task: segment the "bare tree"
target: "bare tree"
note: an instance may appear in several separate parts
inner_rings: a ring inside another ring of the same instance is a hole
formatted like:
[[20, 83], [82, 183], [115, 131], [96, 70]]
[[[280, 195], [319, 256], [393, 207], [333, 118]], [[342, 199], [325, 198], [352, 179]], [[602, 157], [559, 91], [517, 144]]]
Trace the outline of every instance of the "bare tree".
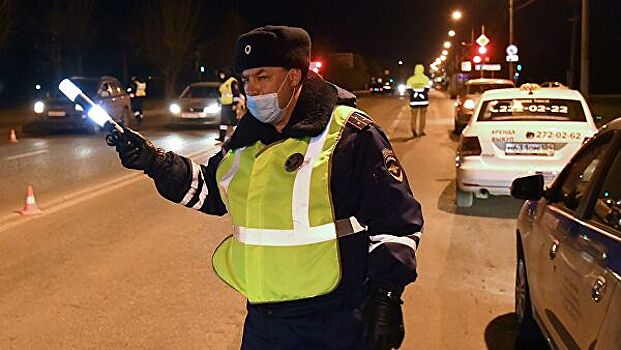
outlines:
[[88, 48], [90, 41], [93, 39], [94, 27], [91, 22], [95, 1], [96, 0], [81, 0], [79, 1], [71, 1], [67, 2], [66, 14], [67, 24], [69, 27], [67, 31], [69, 38], [69, 43], [77, 59], [77, 73], [82, 76], [83, 70], [83, 60]]
[[193, 50], [198, 40], [198, 31], [200, 8], [199, 2], [195, 0], [163, 0], [161, 1], [152, 1], [146, 6], [144, 26], [139, 33], [138, 43], [142, 51], [164, 75], [165, 81], [165, 96], [170, 97], [174, 95], [178, 76], [183, 65], [192, 61]]
[[0, 0], [0, 49], [4, 47], [8, 43], [9, 34], [11, 30], [11, 20], [9, 4], [9, 0]]

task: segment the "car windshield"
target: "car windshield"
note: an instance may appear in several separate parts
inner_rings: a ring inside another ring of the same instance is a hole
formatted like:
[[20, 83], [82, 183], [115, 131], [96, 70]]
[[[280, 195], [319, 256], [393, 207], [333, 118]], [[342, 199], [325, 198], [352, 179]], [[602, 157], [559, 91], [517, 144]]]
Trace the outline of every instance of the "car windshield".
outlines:
[[484, 101], [477, 119], [479, 121], [575, 121], [581, 122], [586, 121], [586, 117], [581, 102], [577, 100], [557, 99], [500, 99]]
[[180, 97], [183, 98], [210, 98], [215, 99], [219, 98], [219, 93], [218, 88], [214, 87], [206, 86], [188, 86], [182, 93]]
[[510, 88], [514, 87], [513, 85], [506, 83], [508, 84], [475, 84], [467, 85], [466, 95], [467, 94], [481, 94], [486, 91], [494, 89]]

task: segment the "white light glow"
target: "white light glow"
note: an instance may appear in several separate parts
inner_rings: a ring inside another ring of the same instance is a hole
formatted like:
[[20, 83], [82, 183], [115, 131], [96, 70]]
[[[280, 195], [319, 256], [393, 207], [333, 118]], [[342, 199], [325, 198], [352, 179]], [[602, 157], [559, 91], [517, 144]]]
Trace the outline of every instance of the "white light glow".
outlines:
[[82, 106], [81, 106], [78, 104], [76, 104], [74, 108], [75, 108], [76, 111], [78, 111], [82, 112], [83, 110]]
[[466, 109], [473, 110], [476, 106], [475, 101], [471, 99], [468, 99], [464, 102], [463, 107]]
[[34, 112], [38, 114], [39, 114], [43, 113], [45, 109], [45, 105], [44, 102], [40, 101], [36, 101], [34, 105]]
[[103, 127], [106, 122], [110, 120], [111, 120], [111, 118], [108, 114], [102, 107], [98, 105], [94, 105], [94, 106], [90, 108], [87, 114], [89, 118], [90, 118], [97, 124]]
[[448, 56], [448, 49], [447, 51], [446, 49], [442, 51], [442, 55], [447, 56]]
[[461, 11], [457, 10], [456, 10], [452, 12], [451, 16], [453, 20], [460, 20], [462, 17], [463, 16]]
[[399, 84], [398, 87], [398, 91], [400, 95], [401, 95], [405, 94], [406, 88], [407, 87], [403, 84]]
[[443, 46], [446, 50], [447, 49], [451, 48], [451, 44], [452, 46], [451, 42], [447, 41], [446, 40], [443, 44]]
[[456, 33], [454, 30], [449, 30], [448, 34], [450, 38], [451, 37], [453, 37], [457, 34]]
[[440, 57], [441, 61], [446, 61], [447, 57], [443, 55]]
[[221, 107], [218, 103], [214, 103], [205, 107], [203, 110], [204, 113], [211, 114], [219, 113], [221, 111]]
[[68, 79], [64, 79], [58, 86], [61, 91], [64, 94], [72, 101], [75, 101], [76, 97], [81, 93], [81, 90], [72, 82]]
[[179, 105], [174, 103], [169, 106], [169, 110], [172, 114], [177, 115], [181, 112], [181, 109]]
[[36, 84], [35, 87], [36, 90], [40, 90], [41, 89], [41, 85], [40, 84]]

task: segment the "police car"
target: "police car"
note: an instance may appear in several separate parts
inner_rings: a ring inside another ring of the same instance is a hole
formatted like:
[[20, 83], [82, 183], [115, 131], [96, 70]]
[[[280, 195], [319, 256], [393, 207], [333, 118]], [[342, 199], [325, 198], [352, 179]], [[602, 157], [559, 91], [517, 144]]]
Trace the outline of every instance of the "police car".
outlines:
[[509, 195], [512, 180], [519, 177], [534, 174], [542, 174], [548, 184], [552, 181], [585, 140], [591, 137], [597, 130], [587, 103], [578, 91], [568, 89], [542, 88], [534, 84], [526, 84], [521, 87], [486, 91], [481, 97], [472, 118], [460, 137], [456, 157], [456, 203], [458, 207], [470, 207], [473, 203], [473, 197], [486, 198], [490, 195]]
[[517, 251], [515, 305], [519, 329], [518, 341], [521, 348], [533, 348], [534, 340], [545, 338], [552, 348], [567, 349], [620, 349], [621, 343], [621, 117], [604, 127], [578, 151], [549, 188], [544, 191], [544, 179], [541, 174], [517, 179], [513, 182], [511, 192], [514, 197], [527, 200], [521, 210], [517, 224]]

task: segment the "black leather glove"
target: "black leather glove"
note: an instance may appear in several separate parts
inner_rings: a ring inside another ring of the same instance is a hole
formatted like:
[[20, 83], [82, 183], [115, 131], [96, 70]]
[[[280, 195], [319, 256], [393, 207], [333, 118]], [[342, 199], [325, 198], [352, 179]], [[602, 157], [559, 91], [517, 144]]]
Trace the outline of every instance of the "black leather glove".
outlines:
[[106, 138], [106, 141], [109, 146], [115, 147], [123, 166], [130, 169], [143, 170], [145, 174], [150, 175], [156, 170], [160, 168], [164, 161], [165, 157], [165, 152], [162, 148], [157, 148], [147, 139], [139, 133], [122, 125], [124, 132], [121, 133], [114, 129]]
[[363, 312], [364, 335], [368, 342], [371, 350], [383, 350], [398, 349], [402, 342], [405, 334], [401, 306], [403, 302], [400, 298], [403, 291], [403, 287], [397, 287], [383, 286], [373, 291], [369, 300], [365, 306]]

